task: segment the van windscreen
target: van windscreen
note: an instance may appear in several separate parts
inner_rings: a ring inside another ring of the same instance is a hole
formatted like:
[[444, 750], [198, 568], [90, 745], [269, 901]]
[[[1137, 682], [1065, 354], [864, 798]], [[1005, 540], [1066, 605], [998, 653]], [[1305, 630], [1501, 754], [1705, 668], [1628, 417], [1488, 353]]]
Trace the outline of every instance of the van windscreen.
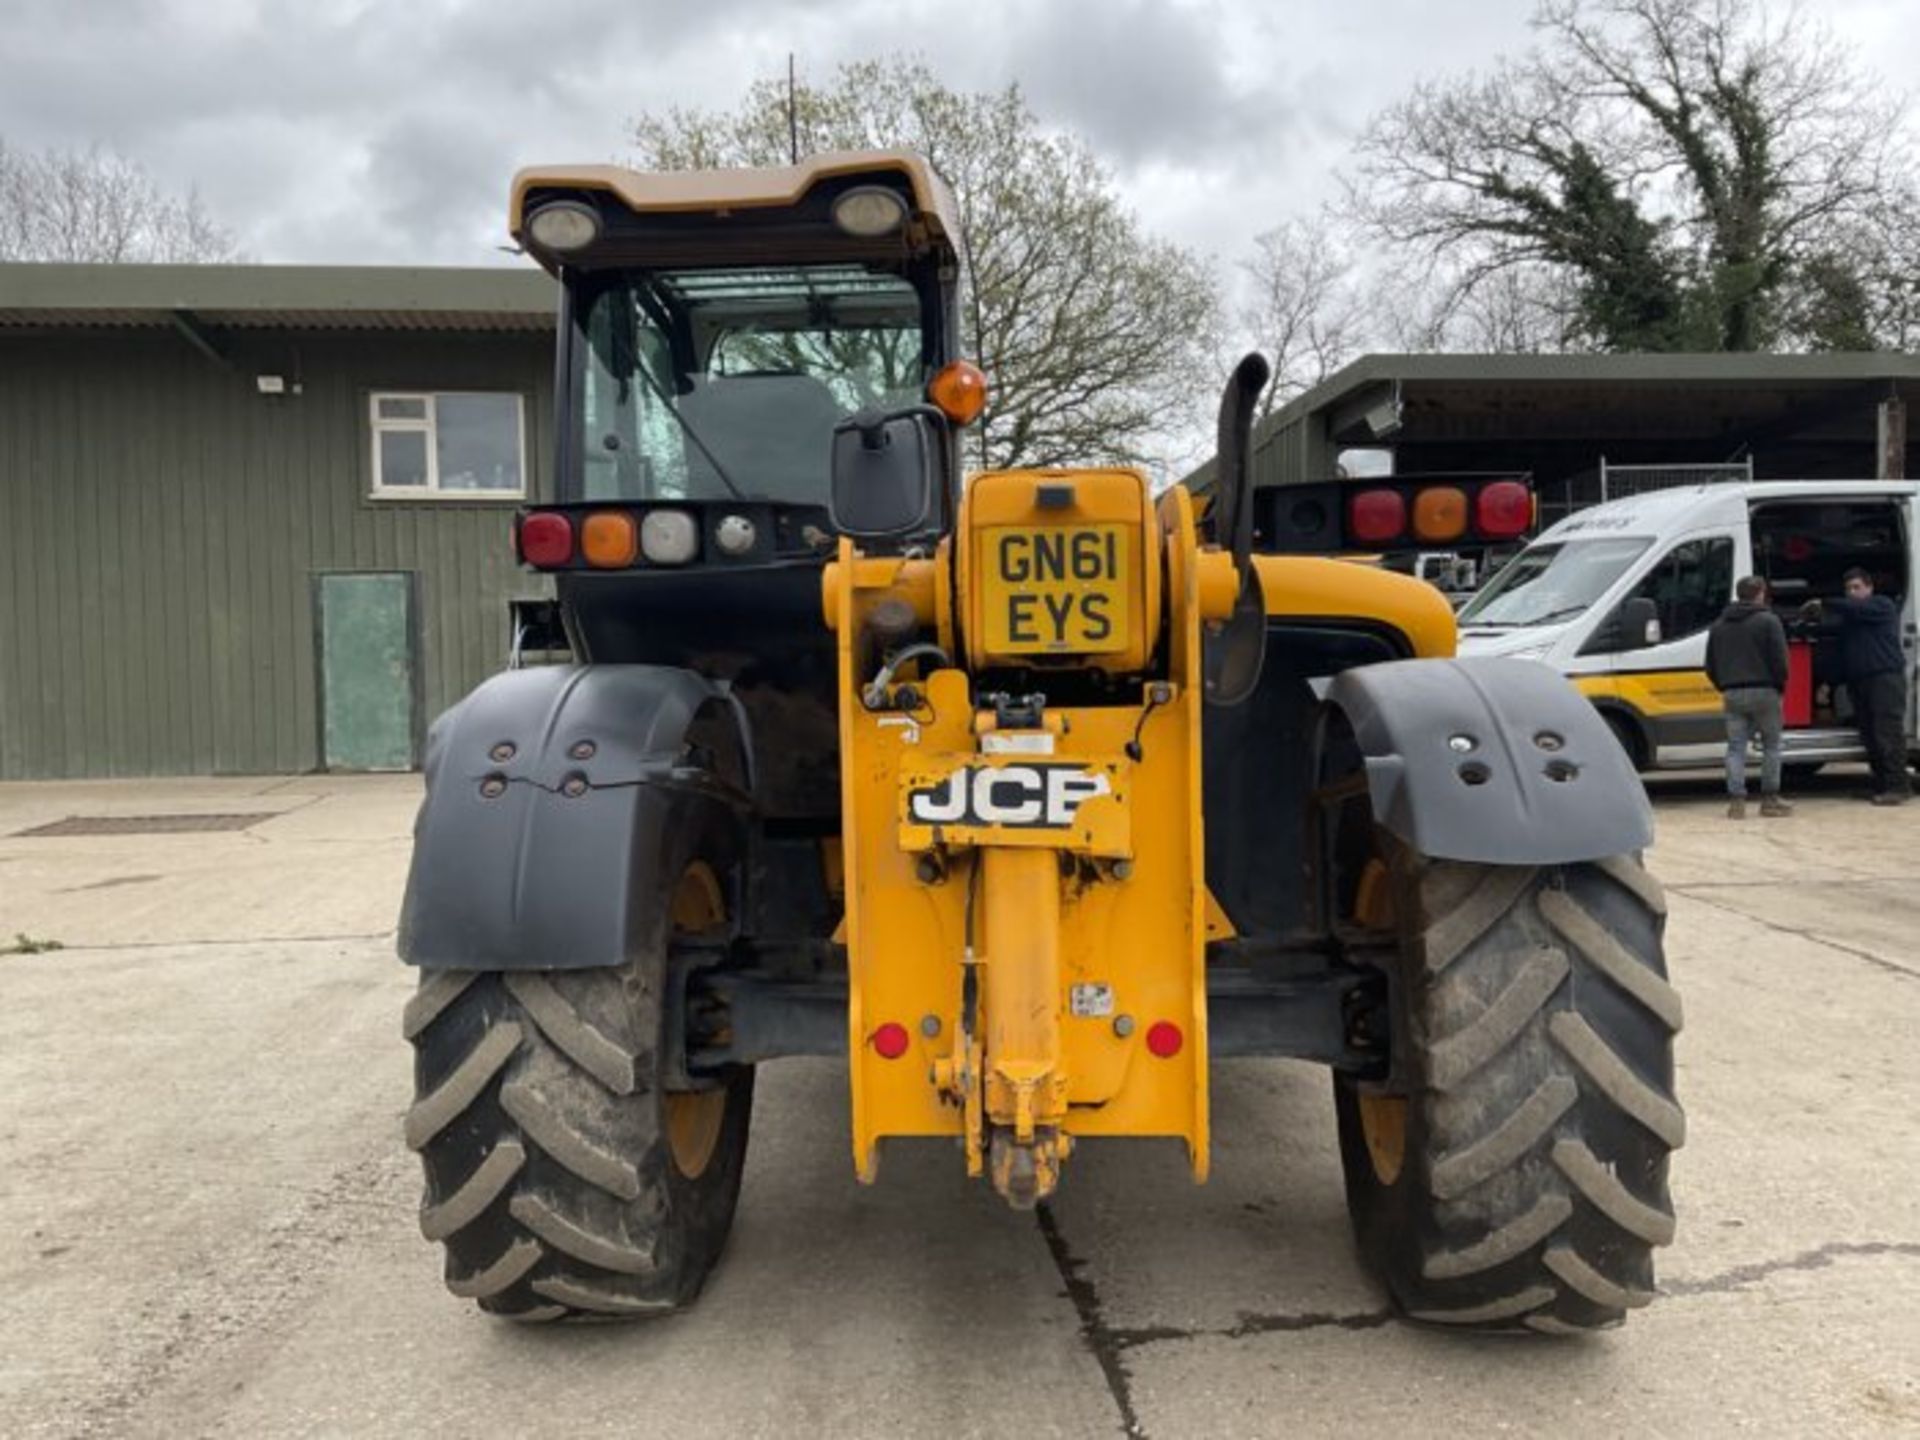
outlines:
[[1461, 627], [1516, 628], [1563, 622], [1575, 618], [1598, 600], [1649, 545], [1649, 539], [1605, 538], [1532, 545], [1515, 557], [1460, 611]]

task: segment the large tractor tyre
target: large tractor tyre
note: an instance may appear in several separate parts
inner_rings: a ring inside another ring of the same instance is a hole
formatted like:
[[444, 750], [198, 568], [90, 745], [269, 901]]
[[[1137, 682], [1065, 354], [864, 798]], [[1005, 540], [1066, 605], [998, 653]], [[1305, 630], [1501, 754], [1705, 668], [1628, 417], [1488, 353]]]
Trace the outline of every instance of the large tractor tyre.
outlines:
[[520, 1321], [635, 1317], [672, 1311], [693, 1301], [723, 1248], [735, 1211], [748, 1135], [754, 1072], [742, 1066], [714, 1090], [670, 1093], [659, 1085], [666, 932], [697, 934], [722, 924], [726, 899], [716, 862], [694, 857], [681, 864], [657, 950], [622, 968], [573, 971], [424, 971], [402, 1027], [415, 1048], [416, 1099], [405, 1120], [406, 1141], [425, 1162], [422, 1233], [446, 1246], [446, 1286], [489, 1312]]
[[1336, 1108], [1348, 1199], [1361, 1249], [1401, 1309], [1414, 1319], [1477, 1328], [1571, 1332], [1609, 1327], [1654, 1296], [1653, 1249], [1671, 1242], [1675, 1225], [1667, 1185], [1669, 1155], [1684, 1139], [1684, 1118], [1673, 1092], [1672, 1042], [1681, 1025], [1681, 1001], [1666, 979], [1662, 950], [1665, 904], [1659, 885], [1631, 855], [1585, 864], [1536, 868], [1425, 861], [1397, 848], [1386, 862], [1372, 861], [1360, 885], [1360, 922], [1399, 934], [1393, 1043], [1403, 1047], [1399, 1089], [1336, 1077]]

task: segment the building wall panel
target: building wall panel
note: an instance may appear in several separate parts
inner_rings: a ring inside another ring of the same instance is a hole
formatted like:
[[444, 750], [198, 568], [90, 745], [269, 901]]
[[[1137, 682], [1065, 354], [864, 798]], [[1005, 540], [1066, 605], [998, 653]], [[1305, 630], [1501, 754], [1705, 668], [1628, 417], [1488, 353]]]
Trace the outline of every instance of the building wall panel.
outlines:
[[[367, 392], [382, 388], [506, 390], [525, 397], [527, 472], [536, 497], [547, 493], [551, 443], [551, 340], [542, 334], [234, 331], [218, 337], [233, 363], [219, 368], [172, 333], [130, 330], [0, 333], [0, 717], [0, 779], [190, 773], [299, 773], [320, 764], [312, 580], [315, 572], [396, 569], [418, 571], [426, 719], [504, 664], [508, 601], [547, 594], [545, 583], [514, 565], [507, 540], [511, 504], [371, 501]], [[260, 372], [299, 380], [302, 394], [267, 398], [254, 385]]]

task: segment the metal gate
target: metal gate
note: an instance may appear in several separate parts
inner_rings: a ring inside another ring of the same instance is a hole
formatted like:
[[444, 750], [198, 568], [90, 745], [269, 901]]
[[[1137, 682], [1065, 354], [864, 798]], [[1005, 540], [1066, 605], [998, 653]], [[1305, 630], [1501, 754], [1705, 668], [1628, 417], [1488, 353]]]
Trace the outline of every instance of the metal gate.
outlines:
[[1753, 479], [1752, 457], [1736, 461], [1696, 464], [1664, 464], [1610, 465], [1603, 455], [1599, 464], [1600, 502], [1655, 491], [1703, 484], [1749, 482]]

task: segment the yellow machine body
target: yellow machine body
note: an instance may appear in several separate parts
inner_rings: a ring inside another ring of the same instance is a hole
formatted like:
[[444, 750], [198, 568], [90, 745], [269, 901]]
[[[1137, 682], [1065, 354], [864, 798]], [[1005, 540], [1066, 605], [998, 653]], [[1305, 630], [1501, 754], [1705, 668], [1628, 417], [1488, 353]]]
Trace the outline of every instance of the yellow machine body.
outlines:
[[[1200, 787], [1200, 625], [1224, 614], [1236, 591], [1222, 556], [1199, 551], [1187, 493], [1176, 489], [1155, 505], [1136, 471], [1001, 472], [973, 478], [960, 527], [934, 563], [862, 558], [847, 540], [825, 583], [840, 658], [844, 873], [854, 1157], [861, 1178], [872, 1180], [884, 1138], [962, 1135], [971, 1174], [987, 1172], [1016, 1203], [1045, 1196], [1076, 1136], [1165, 1136], [1182, 1140], [1196, 1179], [1208, 1171], [1206, 919]], [[864, 640], [867, 618], [887, 600], [929, 610], [975, 668], [931, 664], [898, 708], [871, 709], [862, 694], [874, 658]], [[1005, 724], [977, 689], [978, 673], [1030, 654], [1117, 673], [1108, 703], [1048, 707], [1029, 724]], [[1048, 614], [1048, 599], [1068, 646], [1030, 651], [1017, 616]], [[1101, 623], [1070, 629], [1088, 595], [1103, 596]], [[1100, 554], [1072, 577], [1072, 546]], [[1035, 554], [1066, 556], [1067, 584], [1051, 559], [1036, 567]]]
[[[837, 633], [843, 797], [842, 847], [854, 1161], [862, 1180], [875, 1178], [882, 1140], [902, 1136], [961, 1136], [971, 1174], [988, 1174], [1009, 1199], [1025, 1204], [1049, 1194], [1076, 1136], [1162, 1136], [1182, 1140], [1196, 1180], [1209, 1166], [1206, 941], [1229, 932], [1204, 883], [1201, 745], [1203, 628], [1229, 616], [1240, 585], [1229, 556], [1198, 544], [1189, 494], [1177, 487], [1155, 503], [1137, 471], [999, 471], [972, 477], [956, 529], [931, 560], [865, 557], [846, 539], [823, 584], [827, 619]], [[1256, 557], [1267, 607], [1274, 616], [1373, 618], [1401, 633], [1416, 656], [1452, 652], [1453, 614], [1432, 587], [1355, 564], [1305, 557]], [[1108, 682], [1100, 703], [1049, 706], [1010, 724], [979, 679], [1015, 667], [1097, 670]], [[936, 633], [945, 656], [873, 693], [880, 649], [869, 622], [903, 608]]]

